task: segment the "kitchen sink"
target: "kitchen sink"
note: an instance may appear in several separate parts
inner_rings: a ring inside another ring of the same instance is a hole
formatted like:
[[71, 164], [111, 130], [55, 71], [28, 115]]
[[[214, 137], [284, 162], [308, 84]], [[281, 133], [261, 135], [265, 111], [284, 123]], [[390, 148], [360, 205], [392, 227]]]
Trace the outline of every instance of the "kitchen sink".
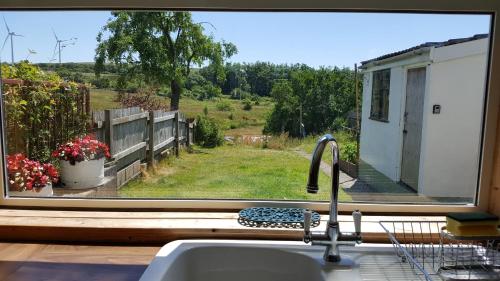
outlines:
[[363, 280], [422, 280], [409, 267], [398, 260], [391, 245], [363, 244], [353, 247], [343, 247], [341, 262], [332, 263], [323, 261], [324, 247], [307, 245], [302, 242], [235, 240], [180, 240], [166, 244], [158, 253], [139, 281], [308, 281], [346, 280], [350, 281]]

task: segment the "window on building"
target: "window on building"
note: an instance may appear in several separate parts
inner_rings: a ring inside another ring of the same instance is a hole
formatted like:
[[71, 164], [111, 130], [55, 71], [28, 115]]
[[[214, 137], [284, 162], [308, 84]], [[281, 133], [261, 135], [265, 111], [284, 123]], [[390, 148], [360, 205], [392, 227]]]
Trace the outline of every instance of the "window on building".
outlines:
[[374, 120], [381, 121], [388, 121], [389, 109], [389, 101], [390, 79], [390, 69], [384, 69], [384, 70], [373, 71], [373, 83], [372, 90], [371, 109], [370, 118]]

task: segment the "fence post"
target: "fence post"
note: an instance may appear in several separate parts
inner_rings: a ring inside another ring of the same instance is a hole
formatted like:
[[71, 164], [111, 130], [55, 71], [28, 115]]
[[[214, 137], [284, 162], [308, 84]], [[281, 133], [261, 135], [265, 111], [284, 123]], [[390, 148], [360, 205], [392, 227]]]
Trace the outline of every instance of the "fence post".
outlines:
[[175, 146], [176, 144], [175, 152], [177, 158], [179, 156], [180, 146], [180, 131], [179, 124], [180, 126], [179, 117], [179, 111], [177, 111], [176, 110], [174, 119], [175, 131]]
[[148, 130], [148, 137], [149, 135], [148, 142], [148, 148], [149, 146], [147, 161], [148, 161], [148, 165], [153, 166], [154, 166], [154, 119], [154, 111], [149, 111]]
[[189, 148], [191, 144], [190, 141], [190, 123], [187, 119], [185, 123], [186, 129], [185, 128], [186, 134], [186, 146]]
[[111, 114], [112, 110], [107, 109], [106, 111], [105, 109], [105, 128], [104, 126], [105, 131], [104, 133], [106, 144], [108, 145], [110, 152], [113, 158], [114, 153], [115, 154], [113, 142], [113, 131], [112, 118]]

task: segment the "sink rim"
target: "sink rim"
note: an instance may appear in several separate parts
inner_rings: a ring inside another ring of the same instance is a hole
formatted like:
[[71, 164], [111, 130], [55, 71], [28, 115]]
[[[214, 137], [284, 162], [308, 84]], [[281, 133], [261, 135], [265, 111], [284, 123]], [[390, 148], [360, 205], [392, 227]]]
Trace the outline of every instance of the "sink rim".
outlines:
[[[324, 250], [324, 246], [313, 246], [300, 241], [255, 240], [205, 239], [197, 239], [195, 240], [177, 240], [167, 243], [160, 249], [142, 275], [139, 281], [143, 281], [154, 280], [155, 277], [164, 276], [178, 257], [188, 250], [199, 247], [223, 246], [228, 247], [241, 247], [271, 249], [276, 249], [303, 255], [317, 260], [321, 263]], [[351, 253], [362, 252], [369, 250], [372, 253], [385, 254], [394, 256], [394, 250], [391, 244], [361, 244], [354, 247], [341, 247], [341, 253], [347, 254]]]

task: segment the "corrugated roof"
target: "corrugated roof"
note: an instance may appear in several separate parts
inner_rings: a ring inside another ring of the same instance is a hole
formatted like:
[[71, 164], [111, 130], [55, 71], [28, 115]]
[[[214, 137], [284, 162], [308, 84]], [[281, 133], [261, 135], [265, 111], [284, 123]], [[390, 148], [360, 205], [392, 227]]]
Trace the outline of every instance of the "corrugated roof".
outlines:
[[450, 39], [446, 41], [438, 42], [427, 42], [407, 49], [387, 54], [368, 60], [361, 62], [361, 66], [365, 65], [371, 62], [383, 60], [388, 58], [397, 56], [406, 53], [420, 49], [428, 47], [435, 47], [437, 48], [457, 44], [465, 42], [488, 38], [489, 34], [477, 34], [470, 37], [462, 38]]

